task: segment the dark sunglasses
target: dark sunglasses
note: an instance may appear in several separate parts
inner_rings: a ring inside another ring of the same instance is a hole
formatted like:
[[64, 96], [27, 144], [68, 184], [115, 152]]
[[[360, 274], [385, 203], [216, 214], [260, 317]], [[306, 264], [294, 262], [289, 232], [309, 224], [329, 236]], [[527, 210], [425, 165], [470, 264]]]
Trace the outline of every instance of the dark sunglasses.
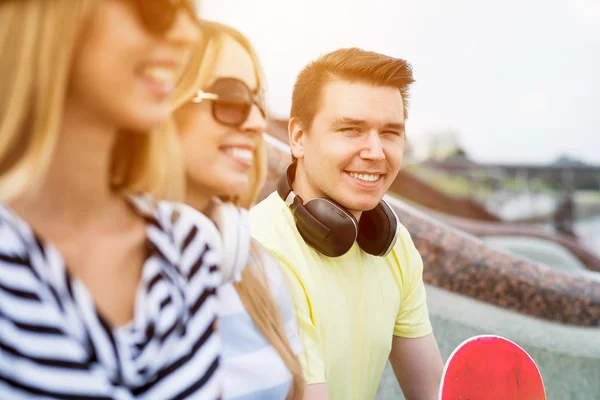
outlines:
[[201, 22], [196, 12], [195, 4], [195, 0], [131, 0], [135, 5], [140, 16], [145, 26], [149, 32], [159, 35], [165, 34], [171, 28], [177, 17], [178, 11], [185, 11], [196, 25], [200, 26]]
[[208, 100], [212, 101], [212, 113], [213, 117], [217, 122], [230, 127], [239, 128], [247, 119], [251, 111], [254, 104], [256, 104], [262, 114], [263, 118], [266, 118], [266, 114], [263, 99], [261, 94], [256, 94], [241, 80], [234, 78], [218, 78], [211, 86], [207, 92], [199, 90], [190, 102], [199, 103], [204, 100]]

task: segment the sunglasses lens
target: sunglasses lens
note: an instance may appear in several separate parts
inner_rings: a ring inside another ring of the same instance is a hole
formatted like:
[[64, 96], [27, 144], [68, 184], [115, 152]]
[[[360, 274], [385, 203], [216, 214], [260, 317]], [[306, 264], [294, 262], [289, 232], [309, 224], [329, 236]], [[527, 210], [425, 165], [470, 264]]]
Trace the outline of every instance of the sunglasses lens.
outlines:
[[190, 15], [198, 24], [198, 21], [195, 15], [195, 7], [192, 1], [187, 1], [173, 2], [169, 0], [135, 0], [142, 19], [147, 29], [154, 34], [164, 34], [171, 28], [177, 17], [177, 13], [181, 10], [187, 10]]
[[162, 34], [166, 32], [174, 21], [178, 9], [172, 5], [167, 1], [157, 1], [137, 0], [136, 2], [138, 10], [144, 24], [149, 31], [156, 34]]
[[217, 121], [226, 125], [238, 126], [242, 124], [246, 121], [249, 111], [250, 107], [246, 104], [236, 103], [230, 103], [218, 101], [214, 105], [214, 116]]
[[214, 117], [217, 121], [226, 125], [238, 126], [244, 123], [248, 117], [253, 103], [253, 99], [252, 94], [248, 87], [241, 81], [234, 79], [219, 79], [212, 87], [210, 91], [218, 96], [218, 100], [214, 101]]

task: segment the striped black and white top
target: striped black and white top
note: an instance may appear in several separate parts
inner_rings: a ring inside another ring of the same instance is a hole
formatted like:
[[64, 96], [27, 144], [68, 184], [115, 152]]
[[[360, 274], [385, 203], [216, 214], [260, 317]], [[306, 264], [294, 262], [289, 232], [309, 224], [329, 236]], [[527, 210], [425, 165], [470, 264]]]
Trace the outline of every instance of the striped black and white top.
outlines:
[[137, 197], [133, 204], [148, 222], [147, 234], [148, 256], [143, 266], [141, 282], [137, 294], [133, 320], [126, 326], [114, 327], [99, 314], [83, 282], [69, 274], [59, 253], [50, 243], [46, 242], [5, 205], [0, 204], [0, 399], [62, 398], [71, 399], [216, 399], [221, 394], [220, 361], [221, 341], [214, 329], [218, 308], [216, 290], [221, 281], [219, 268], [220, 244], [217, 230], [208, 219], [191, 208], [164, 202], [155, 203]]

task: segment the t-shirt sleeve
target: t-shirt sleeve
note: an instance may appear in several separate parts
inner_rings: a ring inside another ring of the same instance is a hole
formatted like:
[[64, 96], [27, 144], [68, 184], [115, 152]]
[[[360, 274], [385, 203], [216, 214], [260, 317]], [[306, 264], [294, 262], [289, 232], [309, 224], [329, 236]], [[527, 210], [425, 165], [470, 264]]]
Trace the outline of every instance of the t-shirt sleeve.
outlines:
[[281, 292], [278, 299], [282, 312], [285, 331], [287, 339], [294, 354], [299, 355], [302, 351], [302, 343], [300, 338], [298, 325], [291, 298], [286, 288], [285, 290]]
[[394, 331], [394, 336], [409, 338], [416, 338], [425, 336], [431, 333], [432, 331], [426, 299], [426, 294], [423, 279], [423, 263], [422, 258], [415, 246], [413, 241], [409, 233], [404, 226], [400, 226], [399, 237], [398, 243], [395, 248], [396, 256], [399, 262], [400, 272], [403, 278], [403, 286], [402, 291], [403, 295], [400, 307], [396, 319]]
[[[305, 380], [307, 384], [325, 383], [325, 370], [321, 336], [314, 316], [307, 288], [311, 284], [309, 274], [302, 274], [302, 260], [298, 259], [299, 265], [289, 261], [295, 259], [283, 254], [275, 248], [274, 244], [286, 239], [286, 228], [282, 231], [278, 231], [274, 218], [285, 218], [277, 213], [282, 212], [287, 206], [274, 193], [250, 211], [251, 217], [252, 234], [254, 238], [270, 251], [281, 266], [281, 272], [294, 308], [301, 349], [298, 357], [302, 367]], [[286, 221], [280, 221], [285, 227]]]
[[269, 251], [264, 248], [257, 246], [261, 254], [261, 261], [267, 276], [269, 289], [277, 305], [281, 315], [284, 328], [287, 339], [294, 354], [298, 355], [302, 350], [302, 344], [300, 339], [298, 326], [292, 300], [284, 279], [279, 262], [273, 257]]
[[320, 333], [314, 322], [311, 305], [305, 288], [298, 276], [294, 268], [282, 258], [275, 254], [275, 257], [281, 265], [285, 283], [293, 304], [299, 333], [299, 339], [301, 346], [301, 350], [298, 356], [303, 370], [303, 374], [307, 384], [325, 383], [325, 374], [324, 361], [322, 353], [322, 343]]

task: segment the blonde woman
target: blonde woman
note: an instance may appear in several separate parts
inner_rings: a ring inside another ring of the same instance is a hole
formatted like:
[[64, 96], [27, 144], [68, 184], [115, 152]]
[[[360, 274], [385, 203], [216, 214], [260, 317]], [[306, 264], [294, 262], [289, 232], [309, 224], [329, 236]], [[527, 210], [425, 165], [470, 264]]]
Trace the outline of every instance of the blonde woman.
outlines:
[[217, 314], [216, 288], [221, 278], [217, 267], [219, 239], [213, 224], [194, 210], [183, 210], [175, 219], [172, 204], [133, 194], [144, 193], [171, 199], [182, 195], [184, 173], [179, 162], [177, 136], [164, 127], [171, 113], [170, 93], [200, 34], [191, 1], [147, 0], [1, 0], [0, 5], [0, 275], [0, 399], [62, 398], [79, 399], [171, 399], [180, 398], [213, 399], [221, 395], [218, 368], [220, 340], [212, 331]]
[[[264, 88], [257, 57], [248, 40], [233, 28], [214, 23], [204, 31], [204, 45], [197, 49], [184, 75], [175, 97], [180, 106], [174, 114], [180, 135], [187, 169], [187, 201], [189, 205], [210, 215], [207, 209], [213, 203], [212, 196], [231, 202], [242, 209], [248, 209], [252, 206], [266, 178], [266, 159], [262, 134], [266, 129], [266, 113], [262, 93]], [[296, 357], [300, 349], [293, 307], [277, 263], [266, 250], [255, 242], [250, 243], [250, 257], [239, 281], [221, 288], [219, 295], [223, 309], [219, 321], [223, 344], [224, 399], [301, 399], [303, 394], [303, 380], [299, 363]], [[232, 247], [230, 241], [240, 240], [224, 232], [224, 247]], [[243, 210], [236, 230], [243, 228]], [[233, 230], [225, 225], [224, 230]]]

